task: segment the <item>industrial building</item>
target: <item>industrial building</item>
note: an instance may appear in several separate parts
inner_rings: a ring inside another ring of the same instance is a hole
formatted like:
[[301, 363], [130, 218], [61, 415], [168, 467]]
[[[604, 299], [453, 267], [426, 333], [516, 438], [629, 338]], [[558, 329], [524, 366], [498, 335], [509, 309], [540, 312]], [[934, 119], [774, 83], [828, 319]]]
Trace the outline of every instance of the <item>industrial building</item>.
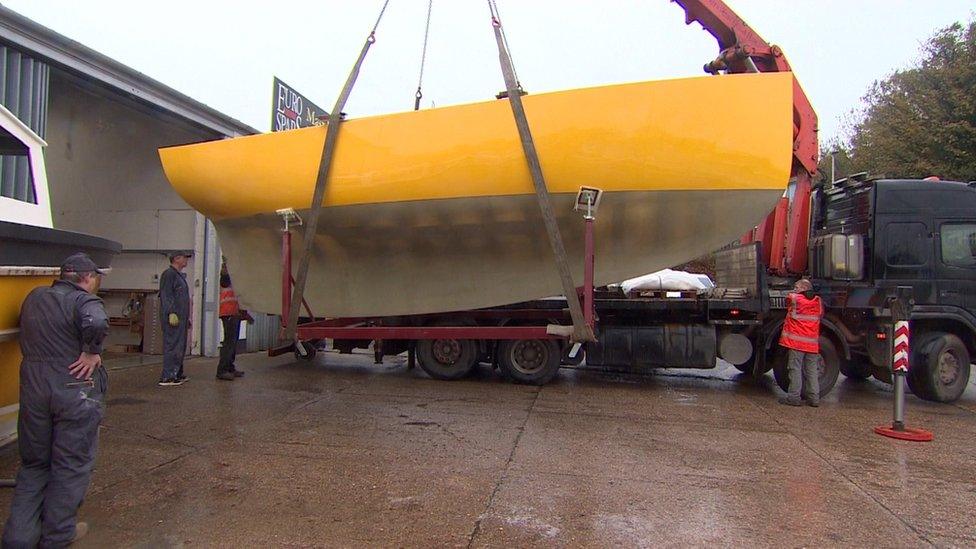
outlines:
[[[158, 286], [158, 277], [168, 264], [166, 252], [182, 249], [193, 250], [194, 257], [186, 272], [192, 291], [193, 314], [192, 353], [213, 356], [219, 345], [219, 323], [216, 313], [221, 256], [212, 224], [183, 201], [167, 183], [157, 153], [159, 147], [258, 133], [254, 128], [217, 111], [141, 73], [6, 8], [0, 6], [0, 102], [48, 143], [45, 152], [54, 227], [91, 234], [120, 242], [124, 251], [113, 262], [113, 272], [103, 282], [102, 293], [114, 326], [109, 342], [117, 350], [138, 351], [145, 327], [148, 353], [152, 338], [151, 325], [138, 313]], [[26, 180], [28, 173], [13, 162], [3, 164], [6, 197], [30, 201], [32, 188]]]

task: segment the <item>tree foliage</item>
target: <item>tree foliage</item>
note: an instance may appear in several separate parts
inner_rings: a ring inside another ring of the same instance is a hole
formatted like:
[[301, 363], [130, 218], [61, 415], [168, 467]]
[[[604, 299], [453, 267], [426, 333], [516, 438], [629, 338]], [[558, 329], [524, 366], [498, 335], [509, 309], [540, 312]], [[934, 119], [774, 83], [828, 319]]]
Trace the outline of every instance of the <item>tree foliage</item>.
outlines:
[[958, 23], [938, 31], [923, 45], [920, 59], [914, 67], [896, 72], [884, 79], [874, 82], [863, 99], [864, 107], [854, 118], [846, 143], [827, 145], [821, 167], [828, 171], [821, 176], [829, 179], [830, 151], [839, 150], [836, 160], [848, 163], [843, 171], [838, 167], [837, 175], [860, 171], [892, 177], [918, 178], [934, 175], [944, 179], [976, 180], [976, 19], [965, 25]]

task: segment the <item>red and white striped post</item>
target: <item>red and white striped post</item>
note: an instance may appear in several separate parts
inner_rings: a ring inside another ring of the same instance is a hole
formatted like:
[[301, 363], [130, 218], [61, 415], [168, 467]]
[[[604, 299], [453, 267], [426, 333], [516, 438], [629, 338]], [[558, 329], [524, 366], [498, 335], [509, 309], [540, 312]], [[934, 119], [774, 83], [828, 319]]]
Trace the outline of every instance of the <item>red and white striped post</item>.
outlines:
[[930, 441], [934, 438], [932, 433], [922, 429], [910, 428], [905, 425], [905, 379], [909, 371], [911, 350], [910, 345], [910, 337], [909, 314], [903, 300], [896, 298], [889, 301], [893, 319], [893, 326], [889, 329], [894, 337], [889, 337], [892, 361], [892, 380], [894, 387], [893, 423], [889, 426], [879, 426], [874, 428], [875, 432], [880, 435], [902, 440], [915, 441]]

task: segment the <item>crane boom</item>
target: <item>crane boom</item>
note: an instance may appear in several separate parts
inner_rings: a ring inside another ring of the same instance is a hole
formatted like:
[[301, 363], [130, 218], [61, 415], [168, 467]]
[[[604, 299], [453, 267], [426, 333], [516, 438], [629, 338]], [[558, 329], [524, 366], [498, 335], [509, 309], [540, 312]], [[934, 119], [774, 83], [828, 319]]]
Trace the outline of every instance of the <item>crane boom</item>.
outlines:
[[[798, 82], [794, 77], [793, 96], [793, 156], [791, 179], [795, 187], [787, 216], [777, 216], [775, 210], [760, 226], [757, 238], [763, 242], [764, 258], [770, 271], [779, 275], [802, 274], [806, 268], [809, 231], [809, 205], [813, 178], [817, 171], [819, 153], [817, 115]], [[704, 65], [704, 70], [712, 74], [752, 72], [793, 72], [781, 49], [768, 43], [722, 0], [674, 0], [686, 12], [686, 24], [697, 22], [718, 41], [720, 52], [717, 58]]]

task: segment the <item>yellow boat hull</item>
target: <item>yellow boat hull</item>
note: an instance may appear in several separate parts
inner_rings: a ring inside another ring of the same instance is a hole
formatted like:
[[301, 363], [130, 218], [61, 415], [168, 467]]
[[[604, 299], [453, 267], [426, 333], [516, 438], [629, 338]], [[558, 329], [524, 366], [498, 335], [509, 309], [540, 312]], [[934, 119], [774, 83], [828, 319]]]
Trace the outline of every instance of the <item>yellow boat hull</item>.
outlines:
[[22, 358], [17, 338], [20, 307], [27, 294], [36, 287], [50, 285], [56, 277], [56, 269], [41, 270], [37, 269], [20, 270], [17, 275], [10, 272], [0, 272], [0, 446], [14, 437], [16, 432], [19, 396], [19, 367]]
[[[346, 121], [342, 124], [306, 291], [313, 310], [331, 316], [414, 314], [490, 306], [561, 293], [509, 104], [502, 100]], [[597, 221], [597, 283], [614, 282], [688, 260], [731, 241], [761, 219], [783, 192], [790, 173], [792, 133], [792, 74], [755, 74], [638, 83], [526, 96], [524, 103], [567, 249], [581, 282], [583, 225], [572, 209], [573, 198], [582, 184], [605, 190]], [[214, 222], [240, 298], [252, 310], [274, 312], [280, 308], [280, 219], [273, 213], [280, 208], [309, 208], [326, 129], [319, 127], [162, 149], [160, 153], [166, 174], [179, 195]], [[294, 242], [298, 250], [303, 236], [299, 228]]]

